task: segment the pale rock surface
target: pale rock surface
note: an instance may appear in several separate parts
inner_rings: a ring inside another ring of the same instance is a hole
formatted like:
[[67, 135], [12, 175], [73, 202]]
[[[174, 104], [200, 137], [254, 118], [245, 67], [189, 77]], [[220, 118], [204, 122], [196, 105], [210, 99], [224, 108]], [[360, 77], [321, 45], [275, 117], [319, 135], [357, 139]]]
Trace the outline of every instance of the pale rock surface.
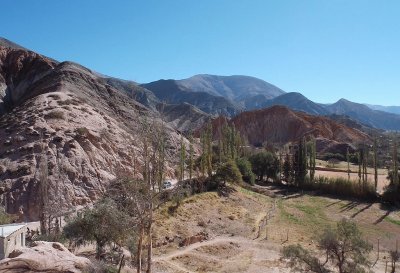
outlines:
[[[0, 95], [0, 194], [5, 197], [1, 202], [5, 204], [9, 213], [16, 213], [22, 207], [27, 221], [38, 219], [39, 164], [41, 156], [46, 155], [48, 164], [49, 190], [50, 202], [53, 206], [55, 214], [89, 204], [100, 197], [109, 183], [118, 176], [126, 175], [140, 177], [143, 159], [141, 136], [141, 125], [145, 120], [153, 126], [161, 123], [157, 114], [113, 87], [91, 70], [71, 62], [58, 63], [37, 53], [21, 49], [5, 48], [0, 46], [0, 83], [3, 95]], [[174, 178], [173, 166], [178, 159], [181, 135], [166, 124], [166, 141], [167, 177]]]
[[45, 242], [39, 241], [34, 243], [34, 246], [30, 248], [27, 247], [16, 250], [11, 253], [9, 257], [0, 261], [0, 273], [34, 273], [41, 272], [64, 273], [64, 272], [75, 273], [87, 272], [92, 266], [91, 261], [87, 258], [75, 256], [65, 247], [61, 244], [56, 242]]

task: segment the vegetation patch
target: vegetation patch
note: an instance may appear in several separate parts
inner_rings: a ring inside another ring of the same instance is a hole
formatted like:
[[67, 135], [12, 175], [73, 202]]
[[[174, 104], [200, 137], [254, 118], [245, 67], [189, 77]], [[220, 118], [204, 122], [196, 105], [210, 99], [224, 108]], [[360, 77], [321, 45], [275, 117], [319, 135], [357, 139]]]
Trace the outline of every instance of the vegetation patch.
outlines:
[[393, 224], [398, 225], [400, 226], [400, 220], [393, 219], [393, 218], [388, 216], [388, 217], [385, 218], [385, 222], [386, 221]]
[[56, 111], [52, 111], [46, 114], [45, 117], [47, 119], [64, 119], [64, 113], [61, 111], [54, 110]]
[[280, 214], [281, 218], [282, 218], [287, 221], [293, 223], [300, 224], [301, 220], [294, 215], [288, 212], [285, 207], [282, 200], [279, 200], [278, 205], [279, 211], [280, 209]]

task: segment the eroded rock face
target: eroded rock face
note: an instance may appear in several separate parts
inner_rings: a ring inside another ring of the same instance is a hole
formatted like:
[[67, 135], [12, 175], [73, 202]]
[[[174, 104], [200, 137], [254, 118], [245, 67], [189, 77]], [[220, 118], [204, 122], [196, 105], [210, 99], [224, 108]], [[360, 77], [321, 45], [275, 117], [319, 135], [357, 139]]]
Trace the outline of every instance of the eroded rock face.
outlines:
[[314, 137], [322, 145], [317, 145], [318, 153], [330, 146], [330, 151], [335, 151], [337, 146], [340, 150], [348, 144], [367, 143], [371, 141], [369, 136], [365, 133], [359, 130], [351, 128], [325, 117], [318, 116], [314, 116], [301, 112], [293, 111], [283, 106], [274, 106], [266, 109], [244, 112], [235, 117], [228, 122], [222, 118], [217, 119], [213, 121], [214, 134], [217, 134], [220, 127], [225, 123], [233, 123], [241, 135], [247, 139], [250, 144], [257, 146], [267, 143], [271, 144], [275, 143], [280, 144], [297, 141], [303, 137]]
[[[158, 124], [155, 113], [106, 83], [104, 79], [84, 67], [70, 62], [58, 63], [35, 53], [25, 50], [0, 47], [0, 84], [7, 86], [3, 104], [7, 111], [0, 115], [0, 186], [5, 193], [2, 202], [6, 205], [8, 213], [15, 213], [22, 207], [28, 220], [35, 220], [38, 216], [38, 186], [41, 179], [40, 158], [45, 157], [48, 163], [48, 184], [50, 203], [58, 205], [54, 208], [56, 212], [78, 206], [83, 206], [97, 199], [104, 191], [107, 184], [118, 176], [128, 175], [140, 177], [142, 162], [142, 145], [140, 134], [144, 118], [153, 124]], [[168, 176], [173, 177], [172, 163], [177, 159], [176, 153], [180, 144], [180, 135], [167, 125], [166, 130], [167, 140], [166, 151]]]
[[35, 245], [30, 248], [22, 248], [14, 251], [8, 256], [10, 257], [0, 261], [0, 272], [17, 273], [32, 273], [43, 272], [62, 273], [66, 272], [75, 273], [88, 272], [93, 266], [90, 260], [86, 258], [76, 256], [61, 244], [54, 242], [43, 242], [39, 241], [34, 243]]

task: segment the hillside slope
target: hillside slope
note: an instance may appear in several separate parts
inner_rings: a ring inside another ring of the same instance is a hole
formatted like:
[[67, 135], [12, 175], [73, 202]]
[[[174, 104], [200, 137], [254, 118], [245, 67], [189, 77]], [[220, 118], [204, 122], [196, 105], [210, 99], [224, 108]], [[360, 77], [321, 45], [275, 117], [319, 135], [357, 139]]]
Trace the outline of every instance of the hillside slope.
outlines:
[[377, 110], [373, 110], [365, 105], [357, 103], [352, 102], [345, 99], [340, 99], [339, 101], [333, 104], [326, 106], [326, 109], [333, 114], [346, 115], [360, 122], [373, 127], [388, 130], [396, 130], [400, 131], [400, 115], [398, 115]]
[[[10, 213], [23, 209], [28, 219], [36, 219], [38, 211], [38, 188], [42, 180], [43, 166], [40, 166], [40, 158], [46, 157], [47, 161], [49, 192], [51, 201], [65, 209], [90, 203], [101, 195], [108, 182], [118, 176], [127, 174], [139, 176], [142, 157], [139, 135], [144, 116], [150, 122], [157, 121], [157, 114], [131, 98], [126, 93], [115, 89], [95, 73], [77, 64], [69, 62], [57, 63], [48, 58], [27, 50], [0, 47], [0, 75], [1, 99], [0, 104], [3, 111], [0, 117], [0, 191], [5, 192], [3, 201]], [[167, 157], [170, 163], [174, 160], [180, 137], [176, 131], [167, 125]], [[167, 167], [168, 175], [173, 176], [172, 167]]]
[[[284, 144], [296, 141], [303, 137], [313, 137], [317, 139], [317, 148], [319, 152], [336, 151], [344, 149], [349, 144], [356, 144], [370, 141], [369, 135], [359, 130], [354, 129], [338, 123], [326, 117], [316, 116], [311, 115], [301, 112], [296, 112], [284, 106], [274, 106], [266, 109], [244, 112], [235, 117], [228, 122], [235, 125], [243, 137], [247, 139], [250, 144], [257, 146], [263, 145], [264, 143], [275, 144]], [[214, 121], [215, 132], [219, 131], [219, 127], [223, 124], [219, 118]]]
[[218, 115], [234, 116], [244, 109], [240, 106], [233, 102], [228, 99], [221, 96], [212, 95], [206, 92], [193, 92], [192, 90], [182, 86], [175, 80], [158, 80], [160, 81], [153, 82], [146, 84], [140, 85], [143, 87], [153, 92], [156, 97], [161, 101], [165, 103], [171, 104], [175, 104], [188, 103], [192, 105], [209, 114]]
[[183, 86], [188, 89], [195, 92], [206, 92], [213, 95], [224, 97], [236, 102], [241, 103], [246, 99], [259, 95], [263, 96], [267, 99], [271, 99], [276, 97], [285, 93], [283, 90], [269, 83], [255, 77], [235, 75], [236, 76], [221, 76], [204, 74], [202, 75], [196, 75], [189, 78], [177, 81], [179, 85]]
[[262, 104], [261, 108], [265, 108], [270, 107], [276, 105], [280, 105], [285, 106], [293, 110], [306, 112], [306, 113], [314, 115], [325, 115], [329, 113], [324, 107], [308, 99], [300, 93], [294, 92], [290, 92], [292, 93], [287, 93], [273, 99], [269, 100]]

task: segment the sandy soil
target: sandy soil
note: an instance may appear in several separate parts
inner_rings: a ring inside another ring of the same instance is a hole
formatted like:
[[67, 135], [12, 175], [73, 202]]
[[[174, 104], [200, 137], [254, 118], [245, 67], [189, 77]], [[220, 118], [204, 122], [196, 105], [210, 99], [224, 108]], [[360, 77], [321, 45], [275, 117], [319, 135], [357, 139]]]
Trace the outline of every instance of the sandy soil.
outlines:
[[[155, 265], [156, 271], [161, 273], [180, 272], [287, 272], [291, 271], [280, 259], [280, 249], [285, 245], [298, 243], [310, 249], [315, 249], [316, 241], [316, 235], [329, 225], [334, 226], [336, 222], [344, 217], [356, 222], [365, 236], [374, 246], [374, 250], [371, 254], [371, 261], [377, 261], [373, 268], [373, 272], [385, 272], [385, 263], [388, 258], [388, 250], [395, 248], [396, 240], [400, 241], [400, 212], [384, 208], [379, 204], [370, 204], [324, 197], [313, 196], [309, 193], [300, 194], [296, 193], [274, 199], [266, 196], [238, 188], [229, 198], [219, 197], [214, 193], [207, 193], [187, 199], [179, 208], [173, 216], [167, 215], [165, 211], [160, 211], [157, 228], [157, 236], [159, 241], [166, 235], [171, 238], [174, 234], [183, 239], [203, 231], [209, 235], [209, 239], [181, 248], [174, 242], [155, 250]], [[378, 260], [377, 247], [378, 238], [380, 246], [380, 254]]]

